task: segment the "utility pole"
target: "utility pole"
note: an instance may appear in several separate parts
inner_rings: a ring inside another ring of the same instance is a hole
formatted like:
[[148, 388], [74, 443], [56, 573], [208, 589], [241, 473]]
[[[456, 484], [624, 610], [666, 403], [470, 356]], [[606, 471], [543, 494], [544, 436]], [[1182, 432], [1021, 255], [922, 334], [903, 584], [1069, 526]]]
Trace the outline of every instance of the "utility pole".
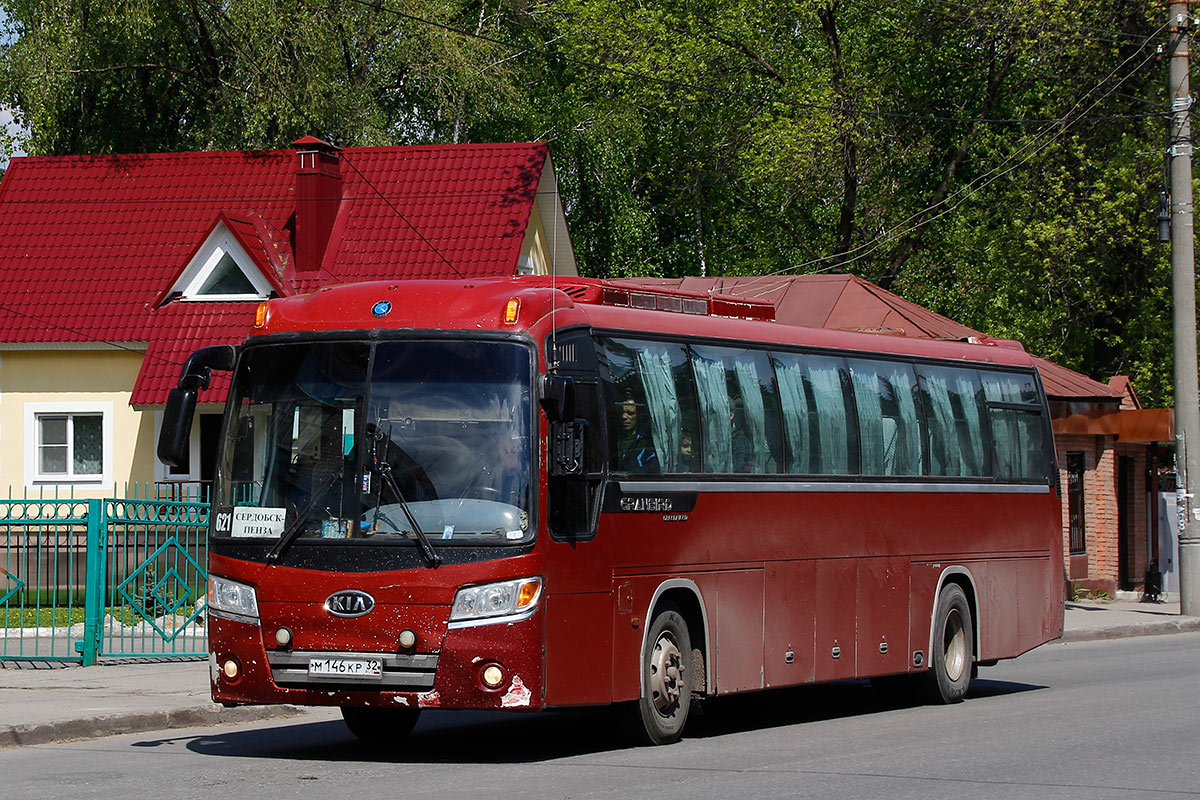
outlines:
[[1190, 14], [1188, 2], [1172, 1], [1169, 7], [1170, 52], [1169, 73], [1169, 93], [1171, 98], [1170, 147], [1171, 258], [1173, 281], [1173, 313], [1175, 416], [1179, 486], [1183, 502], [1180, 507], [1179, 564], [1181, 614], [1200, 617], [1200, 503], [1196, 503], [1197, 483], [1200, 479], [1200, 388], [1198, 379], [1195, 277], [1190, 116], [1191, 101], [1189, 76]]

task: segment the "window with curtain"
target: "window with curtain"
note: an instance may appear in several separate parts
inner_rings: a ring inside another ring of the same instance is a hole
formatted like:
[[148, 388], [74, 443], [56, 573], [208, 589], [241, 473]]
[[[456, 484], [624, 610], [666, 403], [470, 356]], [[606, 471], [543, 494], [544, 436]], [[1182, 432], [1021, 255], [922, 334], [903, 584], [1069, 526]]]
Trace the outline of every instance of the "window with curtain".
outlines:
[[613, 383], [614, 404], [610, 412], [609, 426], [612, 433], [613, 468], [618, 471], [656, 473], [683, 473], [695, 471], [695, 437], [690, 427], [696, 418], [695, 395], [686, 350], [682, 345], [671, 343], [611, 339], [602, 341]]
[[99, 414], [37, 414], [37, 465], [38, 473], [45, 476], [88, 477], [100, 475], [103, 471], [103, 416]]
[[695, 346], [691, 349], [696, 382], [699, 392], [704, 434], [705, 471], [744, 474], [769, 474], [778, 472], [782, 447], [779, 400], [769, 356], [765, 351], [743, 348], [727, 348]]
[[911, 364], [848, 358], [857, 407], [861, 454], [861, 472], [865, 475], [905, 475], [916, 476], [922, 474], [921, 422], [916, 401], [916, 376]]
[[1043, 422], [1036, 384], [1033, 375], [984, 371], [981, 375], [991, 428], [993, 469], [996, 477], [1012, 479], [1040, 479], [1046, 477], [1048, 470], [1044, 441]]
[[983, 476], [987, 474], [987, 449], [985, 445], [984, 406], [983, 393], [979, 377], [975, 370], [921, 365], [916, 368], [920, 378], [928, 426], [928, 445], [930, 456], [930, 475], [960, 477]]
[[848, 413], [850, 383], [844, 359], [810, 354], [774, 353], [772, 357], [778, 378], [784, 437], [786, 442], [788, 471], [795, 474], [845, 475], [857, 471], [857, 426]]

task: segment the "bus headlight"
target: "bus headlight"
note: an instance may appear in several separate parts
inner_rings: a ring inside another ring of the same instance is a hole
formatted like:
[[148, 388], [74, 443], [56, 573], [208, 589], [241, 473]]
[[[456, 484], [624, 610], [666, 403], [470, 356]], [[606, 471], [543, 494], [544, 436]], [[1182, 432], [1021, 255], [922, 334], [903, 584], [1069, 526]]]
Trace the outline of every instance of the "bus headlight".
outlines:
[[255, 589], [250, 586], [210, 574], [208, 584], [208, 610], [219, 615], [230, 617], [239, 621], [258, 623], [259, 615]]
[[450, 614], [450, 623], [472, 620], [486, 620], [524, 614], [533, 610], [539, 600], [542, 582], [540, 578], [527, 578], [462, 588], [457, 592]]

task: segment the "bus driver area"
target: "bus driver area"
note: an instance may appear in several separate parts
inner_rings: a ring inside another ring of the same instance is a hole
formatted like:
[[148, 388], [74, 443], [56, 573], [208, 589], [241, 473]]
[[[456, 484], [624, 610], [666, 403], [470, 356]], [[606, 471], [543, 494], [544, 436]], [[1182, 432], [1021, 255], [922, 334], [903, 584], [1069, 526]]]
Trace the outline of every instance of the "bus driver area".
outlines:
[[683, 736], [693, 699], [859, 676], [945, 704], [962, 700], [975, 670], [1057, 638], [1062, 632], [1061, 497], [1044, 393], [1030, 357], [1012, 341], [944, 342], [776, 325], [770, 304], [720, 296], [640, 289], [600, 280], [531, 278], [351, 284], [264, 303], [245, 343], [201, 350], [190, 358], [165, 412], [159, 454], [166, 464], [182, 458], [198, 394], [214, 369], [233, 372], [212, 500], [208, 618], [215, 701], [340, 706], [347, 725], [362, 738], [394, 738], [410, 731], [422, 707], [523, 710], [609, 704], [636, 741], [663, 745]]

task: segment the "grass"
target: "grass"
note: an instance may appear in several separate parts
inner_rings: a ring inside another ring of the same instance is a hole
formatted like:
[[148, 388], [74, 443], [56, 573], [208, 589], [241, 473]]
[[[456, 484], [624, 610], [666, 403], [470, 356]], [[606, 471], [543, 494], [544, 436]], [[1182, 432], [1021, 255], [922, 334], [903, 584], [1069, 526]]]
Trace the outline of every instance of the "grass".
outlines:
[[[38, 608], [34, 607], [18, 608], [0, 608], [0, 628], [68, 627], [75, 624], [84, 622], [84, 610], [83, 606], [67, 607], [44, 607]], [[111, 615], [124, 624], [130, 626], [143, 622], [143, 618], [128, 606], [106, 608], [106, 614]], [[190, 616], [195, 610], [193, 605], [185, 605], [178, 609], [177, 614], [183, 617]]]
[[44, 607], [40, 608], [9, 608], [4, 610], [0, 617], [4, 621], [0, 627], [11, 628], [38, 627], [66, 627], [84, 621], [84, 609], [80, 607]]

